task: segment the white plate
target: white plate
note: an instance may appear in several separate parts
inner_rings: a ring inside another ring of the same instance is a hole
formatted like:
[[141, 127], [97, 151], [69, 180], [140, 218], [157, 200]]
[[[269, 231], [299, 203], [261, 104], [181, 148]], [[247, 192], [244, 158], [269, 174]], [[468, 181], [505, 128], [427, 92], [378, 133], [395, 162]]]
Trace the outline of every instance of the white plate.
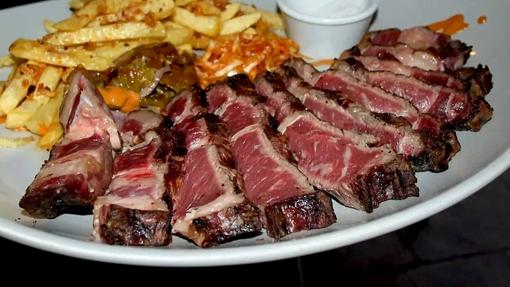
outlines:
[[[510, 30], [506, 19], [510, 13], [510, 1], [441, 0], [427, 1], [388, 0], [381, 1], [378, 17], [372, 28], [420, 26], [462, 12], [471, 26], [465, 31], [459, 34], [459, 38], [474, 46], [477, 55], [471, 59], [469, 64], [483, 63], [489, 65], [494, 76], [495, 87], [487, 98], [495, 110], [495, 117], [478, 133], [462, 132], [458, 135], [463, 149], [453, 160], [448, 171], [440, 174], [422, 173], [418, 175], [421, 194], [419, 198], [412, 198], [402, 201], [385, 202], [372, 215], [335, 205], [338, 223], [326, 229], [296, 234], [279, 242], [262, 237], [237, 241], [210, 249], [200, 249], [176, 237], [170, 248], [143, 248], [112, 246], [90, 242], [91, 216], [64, 215], [54, 220], [34, 220], [22, 214], [18, 201], [33, 178], [47, 154], [32, 146], [16, 149], [0, 149], [0, 235], [17, 242], [60, 254], [109, 262], [144, 265], [165, 266], [206, 266], [250, 263], [274, 260], [314, 253], [343, 246], [371, 238], [403, 227], [437, 213], [471, 195], [503, 172], [510, 164], [510, 84], [508, 80], [510, 73], [509, 51], [510, 45]], [[34, 38], [43, 34], [42, 24], [43, 18], [62, 19], [68, 15], [67, 1], [47, 2], [0, 11], [0, 34], [2, 38], [0, 50], [6, 52], [9, 44], [18, 37]], [[488, 24], [480, 25], [475, 22], [480, 15], [488, 16]], [[267, 8], [275, 8], [273, 1], [258, 0]]]

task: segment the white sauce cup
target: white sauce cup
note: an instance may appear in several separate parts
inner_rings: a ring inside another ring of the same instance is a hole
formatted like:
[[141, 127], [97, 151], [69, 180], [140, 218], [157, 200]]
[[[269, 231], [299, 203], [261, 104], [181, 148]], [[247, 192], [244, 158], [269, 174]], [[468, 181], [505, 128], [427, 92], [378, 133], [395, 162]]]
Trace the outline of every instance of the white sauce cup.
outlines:
[[338, 57], [342, 51], [350, 48], [359, 42], [366, 31], [377, 8], [377, 4], [376, 0], [277, 0], [278, 5], [283, 14], [286, 27], [287, 36], [297, 42], [300, 46], [300, 50], [303, 55], [316, 59], [328, 59]]

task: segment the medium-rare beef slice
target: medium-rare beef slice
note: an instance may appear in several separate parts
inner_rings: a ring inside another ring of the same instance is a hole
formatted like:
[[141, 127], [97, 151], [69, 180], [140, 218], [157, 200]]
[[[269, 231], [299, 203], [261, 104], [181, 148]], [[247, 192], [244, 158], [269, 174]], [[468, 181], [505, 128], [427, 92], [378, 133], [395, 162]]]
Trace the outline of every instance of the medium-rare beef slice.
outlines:
[[[286, 115], [280, 122], [278, 129], [286, 137], [288, 146], [298, 164], [299, 169], [305, 174], [310, 182], [319, 189], [326, 191], [340, 201], [344, 205], [370, 212], [383, 201], [390, 199], [400, 199], [418, 194], [413, 170], [407, 161], [393, 152], [389, 146], [373, 146], [377, 141], [374, 137], [336, 128], [318, 119], [310, 113], [303, 110], [289, 108], [290, 104], [286, 105], [281, 103], [290, 102], [293, 96], [286, 91], [279, 90], [278, 85], [271, 81], [264, 81], [264, 76], [257, 81], [257, 91], [268, 99], [265, 103], [269, 110], [273, 110], [278, 114]], [[282, 113], [278, 111], [279, 107], [287, 112]], [[271, 84], [276, 85], [272, 88], [268, 88]]]
[[60, 119], [65, 131], [63, 140], [52, 149], [49, 160], [44, 164], [32, 183], [18, 204], [32, 216], [39, 217], [54, 218], [64, 213], [89, 214], [92, 210], [92, 205], [97, 197], [103, 195], [111, 180], [112, 170], [112, 147], [119, 148], [121, 143], [115, 123], [110, 112], [96, 89], [82, 73], [78, 71], [73, 74], [70, 79], [70, 87], [65, 96]]
[[292, 233], [306, 230], [326, 227], [335, 222], [336, 218], [331, 205], [331, 199], [320, 195], [308, 182], [306, 178], [290, 161], [290, 155], [282, 136], [274, 132], [269, 125], [269, 117], [257, 100], [263, 100], [257, 93], [252, 83], [243, 74], [229, 78], [225, 83], [214, 86], [207, 93], [209, 101], [217, 107], [215, 113], [219, 115], [231, 133], [231, 150], [237, 169], [243, 177], [246, 198], [260, 209], [268, 235], [277, 239]]
[[441, 124], [433, 117], [426, 115], [420, 114], [416, 108], [407, 100], [385, 92], [378, 88], [359, 81], [353, 77], [340, 71], [331, 71], [319, 72], [311, 65], [300, 59], [291, 59], [284, 64], [294, 69], [301, 78], [316, 88], [322, 89], [335, 92], [341, 92], [344, 97], [361, 105], [371, 112], [381, 114], [389, 114], [406, 119], [412, 126], [414, 130], [426, 131], [434, 135], [441, 134]]
[[488, 121], [492, 116], [492, 109], [482, 97], [473, 97], [464, 92], [440, 86], [433, 86], [413, 78], [388, 72], [372, 72], [365, 69], [362, 63], [353, 58], [349, 58], [344, 60], [337, 60], [333, 69], [344, 72], [363, 82], [376, 86], [388, 92], [409, 100], [420, 112], [432, 115], [442, 123], [447, 126], [462, 130], [467, 129], [478, 131], [484, 123]]
[[244, 198], [242, 179], [235, 169], [225, 129], [220, 121], [216, 116], [208, 114], [202, 114], [187, 119], [174, 128], [183, 134], [187, 151], [184, 162], [182, 164], [181, 177], [172, 182], [173, 218], [173, 232], [189, 240], [202, 247], [217, 245], [237, 238], [251, 236], [259, 234], [262, 227], [257, 209]]
[[[302, 102], [307, 109], [313, 113], [320, 119], [340, 129], [356, 131], [373, 135], [383, 144], [389, 144], [395, 152], [401, 154], [413, 164], [413, 168], [418, 171], [442, 171], [448, 167], [448, 162], [451, 156], [449, 146], [443, 142], [430, 141], [427, 134], [412, 130], [411, 126], [405, 121], [397, 118], [389, 119], [388, 115], [384, 121], [361, 106], [345, 98], [340, 94], [334, 94], [326, 91], [315, 89], [299, 77], [292, 68], [283, 68], [283, 77], [271, 73], [266, 75], [261, 83], [267, 89], [275, 88], [284, 93], [287, 90]], [[286, 85], [280, 85], [283, 81]]]
[[[294, 59], [287, 62], [286, 66], [293, 68], [298, 74], [304, 80], [315, 87], [334, 92], [340, 92], [343, 97], [357, 103], [373, 113], [378, 117], [390, 123], [397, 123], [402, 122], [397, 118], [402, 118], [411, 123], [413, 129], [419, 131], [423, 139], [430, 148], [431, 154], [431, 158], [437, 159], [437, 168], [431, 170], [440, 171], [447, 168], [438, 163], [444, 163], [451, 159], [461, 148], [454, 131], [447, 129], [442, 129], [440, 123], [434, 118], [429, 115], [420, 114], [416, 108], [407, 100], [385, 92], [378, 88], [359, 81], [353, 77], [341, 71], [328, 71], [320, 73], [310, 65], [301, 60]], [[414, 164], [416, 167], [422, 165], [424, 169], [431, 160], [426, 158], [415, 159]]]
[[[125, 151], [116, 157], [114, 163], [114, 175], [107, 194], [97, 199], [94, 206], [93, 237], [98, 241], [102, 241], [109, 244], [155, 246], [169, 245], [171, 239], [171, 211], [163, 199], [167, 191], [165, 177], [168, 171], [167, 164], [167, 157], [160, 157], [163, 146], [160, 138], [152, 131], [147, 137], [146, 142]], [[165, 144], [175, 146], [176, 142], [170, 143]]]

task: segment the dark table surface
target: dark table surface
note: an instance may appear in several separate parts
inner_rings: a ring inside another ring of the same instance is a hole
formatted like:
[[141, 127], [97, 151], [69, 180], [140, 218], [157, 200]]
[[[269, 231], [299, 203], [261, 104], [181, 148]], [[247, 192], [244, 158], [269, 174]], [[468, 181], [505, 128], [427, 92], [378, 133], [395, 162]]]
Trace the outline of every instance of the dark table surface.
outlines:
[[[164, 278], [170, 284], [178, 279], [186, 279], [196, 284], [205, 283], [220, 282], [224, 285], [237, 285], [249, 283], [259, 285], [269, 282], [273, 285], [280, 284], [287, 286], [319, 286], [323, 284], [339, 284], [351, 283], [360, 286], [510, 286], [510, 211], [508, 207], [510, 200], [510, 170], [496, 180], [474, 195], [451, 208], [416, 224], [389, 234], [361, 243], [327, 252], [280, 261], [240, 266], [205, 268], [156, 268], [115, 265], [77, 259], [53, 254], [31, 248], [0, 238], [0, 250], [3, 276], [13, 275], [19, 278], [18, 271], [29, 268], [34, 277], [39, 270], [47, 275], [48, 282], [58, 280], [63, 269], [69, 269], [67, 275], [78, 275], [80, 283], [97, 282], [96, 276], [82, 276], [86, 274], [108, 274], [110, 278], [120, 277], [147, 282]], [[1, 1], [0, 8], [28, 3], [33, 1]], [[234, 279], [239, 277], [249, 279], [241, 281]]]

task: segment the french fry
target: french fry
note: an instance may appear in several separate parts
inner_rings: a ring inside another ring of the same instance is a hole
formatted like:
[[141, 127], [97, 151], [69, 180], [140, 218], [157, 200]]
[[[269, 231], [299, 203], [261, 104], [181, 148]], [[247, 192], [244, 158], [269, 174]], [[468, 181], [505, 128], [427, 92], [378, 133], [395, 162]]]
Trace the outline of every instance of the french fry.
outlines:
[[209, 2], [201, 1], [198, 1], [194, 2], [190, 5], [188, 5], [188, 9], [190, 9], [198, 15], [212, 16], [216, 16], [220, 15], [222, 11], [211, 3]]
[[244, 14], [250, 14], [259, 12], [253, 5], [245, 4], [240, 4], [240, 6], [239, 10]]
[[7, 55], [1, 56], [0, 59], [0, 67], [4, 67], [13, 66], [15, 64], [15, 60], [13, 59], [12, 55], [8, 54]]
[[92, 18], [96, 17], [99, 13], [98, 1], [94, 0], [93, 1], [89, 1], [80, 8], [74, 12], [78, 16], [86, 16]]
[[284, 24], [282, 19], [279, 14], [261, 10], [261, 21], [265, 22], [267, 24], [274, 30], [283, 30], [284, 28]]
[[176, 7], [174, 12], [173, 19], [176, 23], [180, 24], [200, 33], [213, 37], [218, 35], [220, 30], [221, 22], [219, 16], [198, 16], [187, 10], [182, 8]]
[[37, 80], [36, 88], [34, 92], [34, 97], [46, 96], [47, 97], [52, 97], [55, 90], [60, 80], [63, 73], [63, 69], [59, 67], [48, 66], [45, 67], [40, 76], [38, 82]]
[[72, 16], [57, 23], [53, 25], [54, 28], [59, 31], [74, 31], [84, 27], [90, 22], [92, 21], [92, 18], [86, 15], [87, 16]]
[[175, 46], [179, 46], [184, 44], [189, 43], [192, 41], [193, 34], [194, 32], [190, 28], [177, 24], [173, 22], [168, 21], [164, 23], [167, 29], [166, 36], [164, 40], [164, 42], [168, 42]]
[[69, 32], [57, 32], [43, 37], [43, 41], [49, 44], [56, 45], [74, 45], [88, 43], [108, 41], [133, 39], [140, 38], [164, 38], [166, 35], [166, 28], [161, 22], [157, 22], [153, 27], [143, 22], [128, 22], [126, 23], [118, 23], [97, 27], [89, 27]]
[[160, 41], [156, 39], [146, 38], [148, 39], [140, 39], [124, 41], [115, 41], [98, 43], [91, 49], [86, 49], [90, 52], [93, 53], [97, 56], [106, 59], [111, 60], [112, 62], [126, 52], [139, 46], [154, 43]]
[[224, 21], [228, 20], [232, 18], [236, 15], [240, 8], [240, 4], [236, 3], [232, 3], [227, 5], [224, 11], [223, 10], [220, 16], [221, 20]]
[[55, 23], [52, 21], [48, 19], [44, 19], [43, 21], [43, 25], [45, 29], [48, 33], [53, 33], [58, 31], [55, 27]]
[[187, 6], [189, 4], [196, 1], [197, 0], [175, 0], [175, 5], [179, 7]]
[[49, 126], [48, 130], [40, 139], [38, 143], [38, 147], [45, 149], [49, 149], [54, 145], [62, 138], [63, 134], [63, 129], [60, 123], [58, 122], [54, 122]]
[[16, 109], [7, 114], [5, 122], [5, 127], [11, 129], [22, 128], [25, 124], [28, 119], [42, 106], [48, 103], [50, 97], [39, 97], [37, 98], [33, 98], [27, 99], [20, 104]]
[[87, 50], [81, 47], [73, 47], [65, 49], [64, 47], [45, 44], [38, 41], [22, 39], [18, 39], [10, 46], [9, 50], [12, 55], [19, 58], [31, 60], [63, 67], [76, 67], [80, 65], [89, 70], [102, 71], [107, 69], [113, 65], [112, 60], [100, 57], [95, 53]]
[[261, 13], [251, 13], [253, 14], [249, 14], [233, 18], [224, 22], [221, 30], [220, 35], [227, 35], [241, 32], [250, 27], [259, 21], [261, 17]]
[[145, 2], [147, 0], [96, 0], [98, 4], [97, 4], [100, 14], [112, 14], [117, 13], [131, 6]]
[[191, 46], [195, 49], [203, 50], [207, 48], [211, 42], [212, 40], [213, 39], [209, 37], [201, 34], [195, 33], [194, 33], [190, 41]]
[[29, 63], [21, 64], [17, 69], [16, 74], [13, 78], [8, 84], [3, 92], [0, 97], [0, 115], [6, 115], [17, 107], [22, 100], [26, 97], [29, 87], [35, 83], [37, 75], [43, 67], [42, 65], [40, 66]]
[[70, 8], [74, 10], [77, 10], [83, 8], [87, 3], [91, 1], [92, 0], [70, 0], [69, 3]]
[[192, 53], [193, 55], [193, 46], [192, 48], [191, 44], [183, 44], [181, 45], [176, 47], [179, 53], [182, 55], [182, 53], [187, 53], [191, 55]]
[[114, 14], [110, 14], [100, 15], [94, 19], [95, 20], [88, 25], [92, 27], [97, 27], [103, 25], [119, 22], [136, 21], [143, 21], [148, 17], [153, 17], [153, 19], [163, 19], [168, 17], [172, 15], [174, 6], [173, 0], [148, 0], [148, 1], [129, 7]]
[[47, 132], [49, 128], [54, 122], [58, 121], [60, 108], [63, 100], [63, 93], [64, 87], [63, 85], [59, 85], [56, 90], [56, 95], [49, 100], [46, 104], [41, 106], [37, 110], [25, 123], [25, 127], [31, 132], [39, 135], [43, 135]]
[[25, 137], [11, 138], [4, 137], [0, 137], [0, 147], [7, 148], [17, 147], [29, 144], [35, 140], [33, 136], [29, 136]]
[[42, 72], [36, 85], [34, 92], [28, 97], [15, 109], [7, 114], [5, 125], [8, 128], [14, 129], [23, 127], [25, 123], [38, 109], [40, 107], [48, 103], [49, 99], [52, 97], [63, 73], [63, 69], [58, 67], [48, 66]]

